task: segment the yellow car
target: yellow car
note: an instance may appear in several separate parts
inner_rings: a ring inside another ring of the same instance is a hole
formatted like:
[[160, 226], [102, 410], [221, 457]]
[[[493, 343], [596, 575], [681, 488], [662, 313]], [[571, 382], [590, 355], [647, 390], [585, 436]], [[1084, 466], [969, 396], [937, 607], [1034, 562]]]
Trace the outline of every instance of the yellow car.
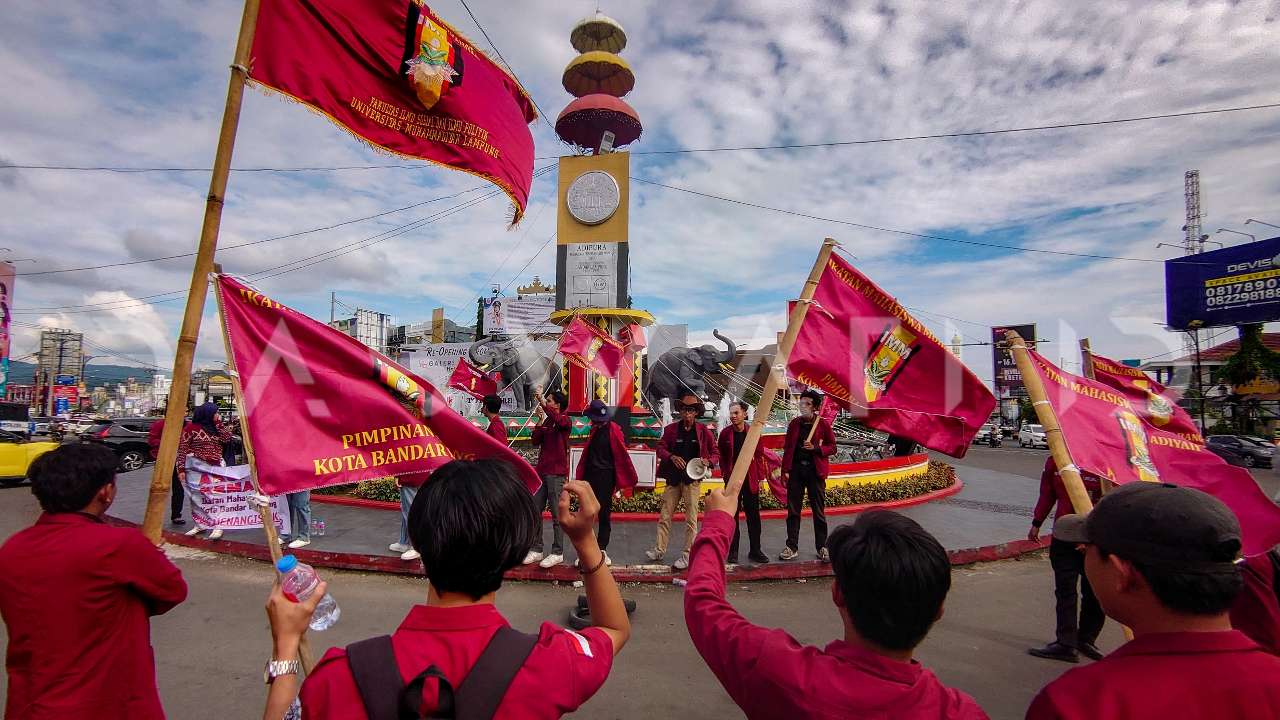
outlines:
[[26, 479], [28, 470], [32, 462], [41, 455], [58, 447], [60, 443], [47, 441], [28, 441], [12, 433], [0, 431], [0, 484], [11, 485], [19, 483]]

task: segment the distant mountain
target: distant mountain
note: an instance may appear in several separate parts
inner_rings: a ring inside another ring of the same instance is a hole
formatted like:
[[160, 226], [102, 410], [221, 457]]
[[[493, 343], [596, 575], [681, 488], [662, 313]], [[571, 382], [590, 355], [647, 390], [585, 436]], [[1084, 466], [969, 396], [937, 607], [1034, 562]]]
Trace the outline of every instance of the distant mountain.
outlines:
[[[142, 382], [150, 383], [155, 371], [145, 368], [132, 366], [99, 364], [91, 362], [86, 368], [86, 384], [89, 388], [104, 385], [113, 385], [125, 382], [130, 377]], [[10, 361], [9, 381], [18, 384], [32, 384], [37, 366], [33, 363], [17, 361]]]

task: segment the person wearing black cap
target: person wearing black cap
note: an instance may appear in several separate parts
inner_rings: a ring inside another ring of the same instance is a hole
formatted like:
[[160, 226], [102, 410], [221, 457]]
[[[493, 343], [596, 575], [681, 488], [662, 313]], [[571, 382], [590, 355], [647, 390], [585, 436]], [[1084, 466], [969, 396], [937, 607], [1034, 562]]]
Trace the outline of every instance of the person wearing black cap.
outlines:
[[1180, 718], [1255, 718], [1280, 716], [1280, 658], [1268, 653], [1242, 633], [1231, 628], [1228, 613], [1243, 584], [1236, 559], [1242, 545], [1239, 521], [1223, 503], [1200, 490], [1167, 484], [1134, 481], [1111, 492], [1087, 515], [1067, 515], [1055, 521], [1055, 538], [1081, 546], [1086, 574], [1106, 615], [1132, 629], [1134, 639], [1092, 665], [1071, 670], [1041, 690], [1028, 708], [1027, 720], [1117, 718], [1132, 720]]
[[585, 481], [590, 484], [600, 504], [597, 538], [606, 565], [612, 565], [611, 560], [606, 552], [611, 534], [611, 512], [614, 490], [634, 487], [637, 482], [637, 475], [627, 450], [621, 428], [611, 420], [611, 414], [606, 404], [600, 399], [593, 399], [584, 413], [592, 424], [588, 440], [577, 466], [575, 479]]

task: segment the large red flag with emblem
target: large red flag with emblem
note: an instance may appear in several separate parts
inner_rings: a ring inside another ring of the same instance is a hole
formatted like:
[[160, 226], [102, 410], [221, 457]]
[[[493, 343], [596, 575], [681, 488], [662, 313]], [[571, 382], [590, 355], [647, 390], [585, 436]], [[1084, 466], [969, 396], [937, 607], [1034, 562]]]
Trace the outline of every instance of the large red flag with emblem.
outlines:
[[1176, 400], [1166, 388], [1139, 369], [1093, 354], [1092, 359], [1094, 380], [1120, 391], [1130, 399], [1140, 417], [1157, 428], [1183, 435], [1200, 442], [1200, 432], [1188, 412], [1176, 404]]
[[1048, 400], [1058, 419], [1073, 462], [1078, 468], [1118, 484], [1136, 481], [1166, 482], [1196, 488], [1217, 497], [1235, 513], [1242, 527], [1244, 552], [1251, 555], [1264, 552], [1280, 542], [1280, 507], [1270, 500], [1247, 471], [1230, 465], [1205, 448], [1204, 444], [1148, 423], [1142, 415], [1143, 404], [1137, 403], [1118, 390], [1098, 382], [1064, 372], [1034, 351], [1028, 351], [1035, 371], [1043, 380]]
[[905, 437], [927, 447], [957, 457], [963, 457], [978, 430], [988, 419], [997, 402], [986, 386], [895, 300], [840, 257], [832, 254], [821, 276], [814, 297], [789, 358], [788, 369], [797, 382], [819, 389], [845, 406], [864, 424], [882, 431]]
[[420, 485], [433, 470], [454, 459], [500, 459], [512, 465], [532, 492], [541, 485], [537, 474], [522, 457], [452, 410], [435, 387], [355, 339], [279, 303], [232, 278], [222, 275], [217, 276], [217, 292], [233, 364], [243, 388], [244, 414], [254, 450], [257, 474], [264, 494], [274, 495], [389, 476], [411, 485]]
[[558, 349], [568, 361], [611, 378], [617, 376], [622, 364], [626, 348], [621, 342], [610, 337], [606, 333], [580, 317], [574, 317], [560, 337]]
[[494, 395], [498, 393], [498, 383], [492, 376], [476, 367], [464, 357], [459, 357], [458, 362], [448, 382], [448, 387], [462, 391], [478, 399], [482, 399], [488, 395]]
[[418, 0], [261, 0], [249, 69], [249, 80], [312, 108], [363, 141], [379, 149], [448, 166], [488, 179], [506, 193], [515, 207], [514, 222], [523, 214], [532, 180], [534, 146], [528, 124], [537, 118], [533, 103], [516, 80]]

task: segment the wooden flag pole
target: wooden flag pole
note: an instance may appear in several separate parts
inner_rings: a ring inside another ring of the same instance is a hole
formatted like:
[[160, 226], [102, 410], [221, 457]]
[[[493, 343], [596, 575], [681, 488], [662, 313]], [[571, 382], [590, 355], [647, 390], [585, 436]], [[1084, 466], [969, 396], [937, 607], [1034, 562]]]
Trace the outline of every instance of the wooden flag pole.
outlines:
[[[752, 458], [772, 409], [774, 400], [780, 388], [784, 386], [788, 358], [817, 287], [818, 282], [836, 244], [832, 238], [826, 238], [802, 290], [799, 300], [792, 309], [786, 330], [779, 341], [775, 358], [757, 406], [756, 412], [738, 457]], [[735, 463], [733, 471], [725, 486], [725, 492], [731, 494], [739, 493], [752, 462]]]
[[177, 448], [187, 409], [192, 365], [204, 309], [209, 274], [212, 270], [228, 178], [259, 7], [259, 0], [245, 0], [241, 23], [207, 198], [203, 223], [174, 361], [172, 383], [168, 399], [160, 445], [153, 472], [142, 530], [153, 543], [161, 544], [163, 516], [176, 461]]
[[1050, 451], [1076, 513], [1085, 513], [1092, 509], [1092, 504], [1079, 473], [1073, 462], [1055, 413], [1047, 398], [1047, 394], [1042, 379], [1034, 367], [1024, 340], [1014, 331], [1008, 331], [1006, 338], [1040, 423], [1044, 429]]
[[[1089, 338], [1083, 338], [1079, 341], [1081, 353], [1082, 373], [1086, 378], [1091, 380], [1095, 379], [1095, 373], [1093, 365], [1093, 357]], [[1112, 484], [1108, 478], [1100, 478], [1100, 485], [1102, 493], [1105, 494], [1112, 489]]]
[[[259, 482], [253, 445], [247, 422], [247, 407], [244, 400], [243, 388], [231, 348], [222, 296], [215, 279], [213, 291], [218, 310], [218, 314], [234, 397], [237, 409], [242, 442], [250, 472], [250, 478], [255, 494], [261, 497], [262, 493]], [[283, 556], [269, 503], [257, 506], [263, 525], [268, 549], [272, 562], [272, 571], [274, 575], [276, 565]], [[304, 672], [309, 674], [313, 661], [305, 633], [299, 647], [299, 656]], [[222, 268], [215, 265], [215, 269], [219, 274]]]

